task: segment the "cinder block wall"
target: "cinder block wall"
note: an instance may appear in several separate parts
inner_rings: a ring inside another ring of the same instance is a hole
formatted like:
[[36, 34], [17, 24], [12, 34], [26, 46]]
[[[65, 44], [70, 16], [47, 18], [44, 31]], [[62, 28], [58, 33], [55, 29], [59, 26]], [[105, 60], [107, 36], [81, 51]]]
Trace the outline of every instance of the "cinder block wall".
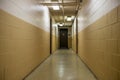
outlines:
[[72, 38], [72, 48], [75, 53], [76, 51], [76, 36], [75, 34]]
[[76, 51], [76, 18], [72, 26], [72, 48], [75, 53]]
[[38, 28], [35, 26], [20, 19], [3, 11], [4, 10], [0, 10], [0, 80], [21, 80], [32, 70], [44, 60], [49, 56], [49, 52], [50, 50], [49, 46], [50, 39], [49, 32], [47, 32], [42, 29]]
[[115, 8], [111, 11], [92, 24], [90, 25], [79, 33], [79, 54], [82, 59], [90, 68], [98, 78], [100, 80], [120, 80], [120, 6], [116, 8]]
[[56, 35], [52, 35], [52, 53], [54, 53], [58, 48], [58, 37]]
[[52, 53], [54, 53], [58, 48], [58, 27], [54, 24], [56, 24], [55, 20], [51, 14], [51, 18], [52, 26], [51, 24], [52, 30]]
[[68, 37], [68, 47], [69, 49], [72, 48], [72, 37], [70, 37], [72, 36]]

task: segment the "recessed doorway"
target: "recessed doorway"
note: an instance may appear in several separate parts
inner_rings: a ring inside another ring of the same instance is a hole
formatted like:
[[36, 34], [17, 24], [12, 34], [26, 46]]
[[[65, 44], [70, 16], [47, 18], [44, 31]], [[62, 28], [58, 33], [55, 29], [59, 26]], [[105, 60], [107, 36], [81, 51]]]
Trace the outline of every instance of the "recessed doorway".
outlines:
[[60, 41], [59, 39], [60, 43], [60, 49], [67, 49], [68, 47], [68, 29], [60, 29], [59, 31]]

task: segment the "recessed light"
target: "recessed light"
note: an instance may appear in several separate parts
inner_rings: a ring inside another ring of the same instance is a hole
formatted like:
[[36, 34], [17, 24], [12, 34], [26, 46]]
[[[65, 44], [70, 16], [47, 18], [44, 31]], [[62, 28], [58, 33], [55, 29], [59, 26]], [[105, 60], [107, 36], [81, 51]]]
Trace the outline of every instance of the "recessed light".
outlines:
[[65, 19], [68, 21], [72, 21], [74, 18], [74, 16], [69, 16]]
[[58, 23], [59, 26], [63, 26], [63, 23]]
[[52, 6], [53, 8], [53, 10], [60, 10], [59, 6]]
[[69, 17], [68, 16], [67, 21], [71, 21], [72, 19], [73, 18]]
[[63, 24], [59, 24], [59, 26], [63, 26]]

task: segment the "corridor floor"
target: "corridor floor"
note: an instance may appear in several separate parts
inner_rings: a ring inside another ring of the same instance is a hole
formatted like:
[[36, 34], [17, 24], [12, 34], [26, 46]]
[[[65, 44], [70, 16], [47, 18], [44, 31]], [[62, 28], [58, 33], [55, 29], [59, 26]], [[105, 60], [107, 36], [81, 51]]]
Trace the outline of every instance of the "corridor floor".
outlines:
[[91, 72], [80, 59], [72, 50], [59, 50], [57, 51], [52, 55], [44, 62], [32, 73], [24, 80], [97, 80]]

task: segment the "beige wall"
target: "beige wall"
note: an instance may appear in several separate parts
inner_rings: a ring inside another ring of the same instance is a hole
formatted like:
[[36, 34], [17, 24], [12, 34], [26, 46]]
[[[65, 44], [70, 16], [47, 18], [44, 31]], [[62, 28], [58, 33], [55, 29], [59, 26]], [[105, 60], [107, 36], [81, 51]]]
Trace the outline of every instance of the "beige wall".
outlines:
[[72, 27], [72, 48], [75, 53], [76, 51], [76, 18], [75, 20]]
[[120, 56], [119, 45], [120, 25], [119, 19], [120, 9], [120, 8], [117, 7], [120, 5], [120, 0], [84, 0], [83, 3], [82, 9], [79, 11], [78, 16], [78, 31], [79, 29], [78, 42], [79, 43], [78, 48], [79, 52], [78, 50], [79, 55], [81, 58], [89, 67], [99, 79], [100, 80], [120, 80]]
[[37, 2], [39, 1], [35, 0], [0, 0], [0, 9], [1, 9], [17, 17], [18, 18], [23, 20], [29, 23], [34, 25], [35, 26], [48, 32], [50, 31], [50, 27], [48, 26], [50, 26], [49, 21], [50, 23], [50, 17], [48, 8], [46, 6], [38, 5]]
[[120, 4], [120, 0], [83, 0], [82, 4], [82, 8], [78, 11], [78, 28], [79, 32], [83, 30], [84, 28], [89, 27], [89, 25], [93, 23], [104, 15], [106, 14], [114, 8], [118, 6]]
[[68, 47], [69, 49], [72, 48], [72, 37], [68, 37]]
[[76, 51], [76, 36], [75, 34], [72, 38], [72, 48], [75, 53]]
[[58, 37], [54, 35], [52, 35], [52, 53], [54, 53], [58, 48]]
[[50, 43], [49, 42], [50, 34], [49, 36], [50, 26], [49, 12], [48, 8], [43, 6], [39, 5], [36, 4], [36, 0], [0, 0], [0, 80], [21, 80], [31, 71], [39, 64], [49, 56]]
[[58, 28], [54, 19], [52, 15], [51, 18], [52, 16], [52, 53], [54, 53], [58, 48]]
[[68, 47], [69, 49], [72, 48], [72, 27], [69, 27], [68, 30]]
[[49, 56], [49, 41], [50, 35], [49, 37], [49, 32], [47, 32], [42, 29], [38, 28], [35, 26], [20, 19], [2, 10], [0, 10], [0, 80], [21, 80], [32, 70], [39, 64]]
[[120, 80], [120, 6], [113, 9], [109, 12], [100, 18], [83, 30], [79, 32], [79, 55], [82, 59], [90, 68], [95, 74], [99, 79], [100, 80]]

